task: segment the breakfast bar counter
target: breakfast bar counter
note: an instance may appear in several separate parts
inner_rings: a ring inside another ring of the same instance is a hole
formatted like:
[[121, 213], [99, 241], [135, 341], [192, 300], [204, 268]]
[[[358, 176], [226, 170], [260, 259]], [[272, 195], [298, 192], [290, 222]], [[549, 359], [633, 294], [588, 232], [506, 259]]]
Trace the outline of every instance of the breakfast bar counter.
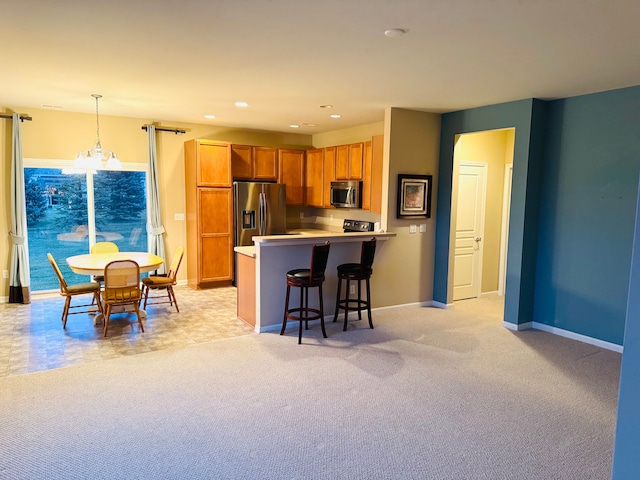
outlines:
[[[290, 270], [298, 268], [310, 268], [312, 246], [329, 241], [331, 245], [323, 287], [325, 317], [332, 317], [335, 305], [337, 284], [337, 266], [342, 263], [359, 262], [362, 242], [375, 237], [378, 241], [376, 252], [372, 282], [376, 281], [375, 273], [376, 265], [385, 261], [384, 246], [386, 240], [395, 236], [395, 233], [369, 232], [341, 233], [316, 230], [302, 233], [293, 231], [286, 235], [257, 236], [253, 237], [254, 247], [235, 247], [237, 257], [242, 256], [243, 271], [238, 273], [238, 310], [240, 318], [254, 326], [256, 332], [274, 331], [281, 329], [286, 291], [286, 273]], [[249, 258], [255, 262], [255, 280], [246, 269]], [[247, 295], [247, 283], [243, 281], [255, 282], [255, 292], [251, 295]], [[309, 299], [310, 306], [317, 307], [318, 300], [317, 295], [310, 294]], [[245, 303], [255, 296], [255, 308]]]

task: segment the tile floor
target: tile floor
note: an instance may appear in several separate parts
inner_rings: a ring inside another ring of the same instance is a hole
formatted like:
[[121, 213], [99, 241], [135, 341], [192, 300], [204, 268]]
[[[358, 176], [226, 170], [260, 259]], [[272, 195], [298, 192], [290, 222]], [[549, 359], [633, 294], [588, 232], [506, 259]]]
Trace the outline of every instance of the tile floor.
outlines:
[[[236, 317], [236, 291], [235, 286], [196, 291], [186, 286], [177, 286], [175, 290], [180, 309], [180, 314], [167, 304], [147, 307], [148, 316], [143, 321], [146, 332], [140, 333], [135, 314], [114, 314], [111, 319], [107, 338], [103, 337], [102, 324], [96, 326], [93, 322], [93, 315], [85, 314], [69, 315], [66, 331], [62, 329], [61, 316], [64, 300], [60, 295], [33, 296], [32, 304], [25, 305], [0, 303], [0, 377], [16, 375], [157, 350], [182, 347], [191, 344], [206, 342], [215, 339], [252, 334], [254, 330]], [[83, 297], [74, 297], [72, 304], [85, 303]]]

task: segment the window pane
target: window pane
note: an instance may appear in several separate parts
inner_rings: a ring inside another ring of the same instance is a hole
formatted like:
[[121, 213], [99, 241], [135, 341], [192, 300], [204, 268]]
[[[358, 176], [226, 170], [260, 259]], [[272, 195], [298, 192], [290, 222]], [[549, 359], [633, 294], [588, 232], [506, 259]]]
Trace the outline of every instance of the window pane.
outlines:
[[87, 222], [86, 177], [81, 174], [63, 174], [61, 169], [49, 168], [25, 168], [25, 190], [31, 283], [32, 291], [59, 289], [59, 284], [54, 272], [47, 259], [47, 252], [52, 254], [68, 283], [87, 282], [89, 277], [74, 274], [66, 264], [66, 257], [86, 253], [89, 249]]
[[146, 226], [147, 222], [146, 197], [146, 172], [130, 171], [107, 171], [103, 170], [94, 175], [94, 197], [96, 229], [96, 241], [111, 241], [117, 244], [121, 251], [148, 251]]

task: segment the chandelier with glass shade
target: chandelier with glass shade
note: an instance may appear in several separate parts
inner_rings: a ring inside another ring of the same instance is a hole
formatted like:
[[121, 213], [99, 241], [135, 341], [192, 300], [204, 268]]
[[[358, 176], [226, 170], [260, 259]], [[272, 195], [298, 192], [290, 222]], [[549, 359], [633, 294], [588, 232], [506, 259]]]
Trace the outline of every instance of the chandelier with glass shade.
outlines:
[[95, 98], [96, 108], [96, 118], [97, 138], [95, 146], [85, 152], [80, 152], [76, 158], [73, 165], [74, 169], [89, 169], [93, 170], [108, 169], [122, 169], [122, 165], [115, 152], [103, 148], [100, 139], [100, 130], [99, 119], [98, 102], [102, 95], [96, 94], [90, 95]]

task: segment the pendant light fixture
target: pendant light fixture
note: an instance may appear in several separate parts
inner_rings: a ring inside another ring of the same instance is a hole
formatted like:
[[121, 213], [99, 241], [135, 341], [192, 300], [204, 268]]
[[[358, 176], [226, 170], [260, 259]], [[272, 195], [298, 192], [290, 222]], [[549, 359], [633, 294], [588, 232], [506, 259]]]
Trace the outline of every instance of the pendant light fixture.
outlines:
[[89, 169], [95, 170], [104, 169], [122, 169], [122, 165], [115, 152], [102, 148], [100, 136], [98, 101], [103, 95], [95, 94], [90, 95], [95, 99], [96, 107], [96, 118], [97, 138], [95, 146], [89, 150], [79, 153], [74, 162], [74, 168]]

